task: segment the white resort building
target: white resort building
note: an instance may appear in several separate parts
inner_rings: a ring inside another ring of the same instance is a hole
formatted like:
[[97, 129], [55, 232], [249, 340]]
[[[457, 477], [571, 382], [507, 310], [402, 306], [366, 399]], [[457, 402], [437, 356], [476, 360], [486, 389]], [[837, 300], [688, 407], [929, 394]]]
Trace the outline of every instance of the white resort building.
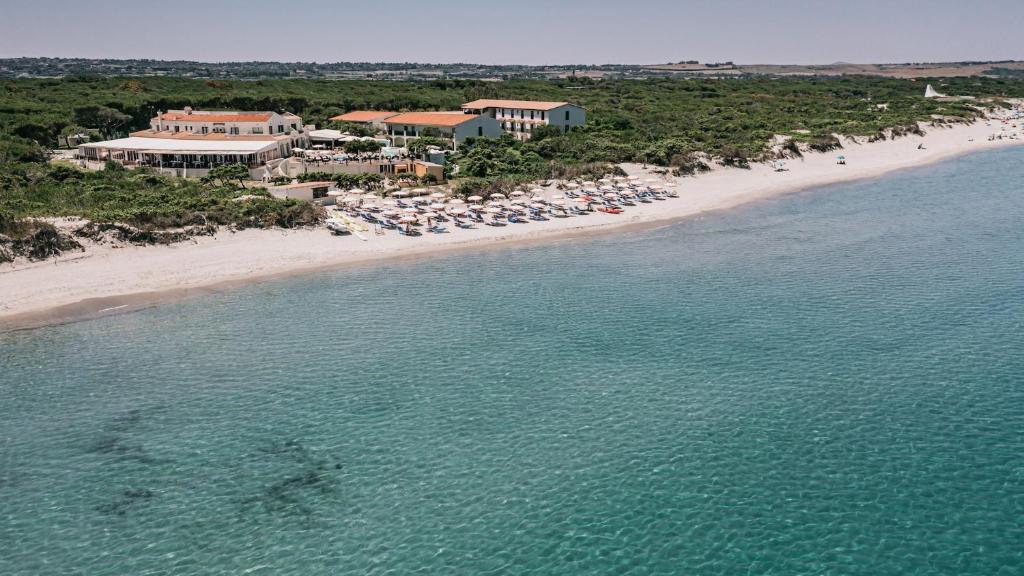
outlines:
[[582, 107], [566, 102], [556, 102], [515, 100], [481, 99], [462, 104], [462, 110], [468, 114], [476, 114], [493, 118], [499, 122], [502, 129], [521, 140], [529, 139], [534, 128], [539, 125], [559, 126], [563, 132], [570, 127], [586, 125], [586, 113]]
[[150, 121], [150, 129], [133, 132], [126, 138], [82, 144], [78, 146], [78, 156], [86, 160], [103, 161], [110, 160], [131, 166], [147, 166], [178, 176], [203, 176], [211, 168], [219, 165], [240, 163], [248, 166], [255, 179], [270, 173], [267, 164], [290, 156], [293, 148], [306, 146], [309, 142], [308, 133], [312, 126], [304, 126], [299, 117], [291, 113], [220, 111], [197, 111], [186, 109], [160, 113]]
[[431, 136], [451, 140], [455, 149], [469, 137], [488, 137], [495, 138], [501, 136], [502, 130], [497, 121], [488, 116], [469, 114], [459, 111], [449, 112], [411, 112], [394, 115], [383, 120], [388, 136], [396, 146], [404, 146], [415, 139], [424, 136]]

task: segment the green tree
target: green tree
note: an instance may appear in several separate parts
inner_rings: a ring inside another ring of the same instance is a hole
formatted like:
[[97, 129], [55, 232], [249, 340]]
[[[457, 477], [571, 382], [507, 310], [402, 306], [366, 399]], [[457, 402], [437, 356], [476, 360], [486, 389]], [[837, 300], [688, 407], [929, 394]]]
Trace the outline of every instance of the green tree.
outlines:
[[105, 106], [89, 105], [91, 106], [85, 106], [74, 108], [74, 119], [75, 123], [85, 126], [99, 129], [103, 134], [108, 136], [116, 129], [126, 125], [132, 121], [132, 117], [119, 110]]
[[382, 143], [372, 140], [353, 140], [344, 144], [343, 147], [346, 152], [353, 153], [378, 152], [382, 147]]
[[412, 155], [419, 156], [426, 153], [428, 147], [433, 146], [444, 148], [447, 146], [445, 141], [435, 137], [424, 136], [416, 139], [406, 145], [406, 147]]
[[244, 164], [228, 164], [212, 168], [207, 175], [202, 179], [206, 182], [212, 182], [219, 181], [221, 186], [225, 186], [236, 180], [241, 188], [245, 188], [244, 181], [250, 177], [249, 169]]

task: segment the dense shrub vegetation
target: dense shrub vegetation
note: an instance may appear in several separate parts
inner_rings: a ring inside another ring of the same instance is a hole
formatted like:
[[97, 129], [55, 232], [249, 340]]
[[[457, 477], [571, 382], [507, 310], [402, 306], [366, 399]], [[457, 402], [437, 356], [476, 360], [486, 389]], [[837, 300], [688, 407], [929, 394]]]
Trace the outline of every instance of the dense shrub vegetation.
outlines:
[[[670, 79], [593, 81], [586, 79], [508, 81], [500, 83], [465, 80], [409, 82], [305, 80], [207, 81], [165, 77], [122, 78], [70, 77], [61, 79], [0, 80], [0, 233], [13, 233], [16, 220], [33, 215], [80, 216], [99, 222], [120, 222], [143, 228], [212, 224], [261, 225], [295, 225], [316, 220], [316, 213], [301, 203], [259, 198], [246, 202], [233, 202], [240, 192], [230, 173], [204, 182], [176, 180], [117, 168], [87, 174], [70, 166], [47, 164], [45, 149], [56, 145], [57, 136], [88, 127], [110, 137], [145, 127], [157, 111], [190, 106], [199, 109], [288, 110], [301, 115], [307, 123], [326, 125], [329, 117], [352, 109], [413, 110], [456, 109], [462, 102], [483, 97], [572, 101], [587, 108], [588, 126], [564, 133], [544, 129], [526, 144], [507, 139], [474, 141], [454, 157], [465, 187], [484, 189], [535, 178], [595, 175], [609, 169], [609, 163], [632, 161], [664, 165], [683, 175], [706, 170], [710, 160], [739, 167], [766, 158], [773, 135], [787, 135], [786, 155], [800, 154], [798, 143], [826, 151], [841, 143], [832, 134], [882, 138], [890, 128], [894, 138], [915, 131], [919, 121], [957, 122], [971, 119], [977, 111], [968, 104], [922, 99], [925, 83], [930, 81], [946, 93], [998, 97], [1024, 97], [1024, 79], [960, 78], [914, 81], [869, 77], [813, 78]], [[345, 182], [345, 186], [375, 187], [375, 181]]]

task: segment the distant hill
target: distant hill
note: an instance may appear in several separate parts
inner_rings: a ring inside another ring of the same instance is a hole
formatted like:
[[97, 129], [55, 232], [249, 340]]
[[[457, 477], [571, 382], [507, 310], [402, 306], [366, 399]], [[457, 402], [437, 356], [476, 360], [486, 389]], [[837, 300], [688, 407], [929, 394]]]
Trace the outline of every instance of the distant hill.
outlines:
[[1024, 61], [923, 63], [857, 64], [842, 62], [825, 65], [740, 65], [730, 62], [701, 63], [693, 60], [662, 64], [558, 65], [554, 66], [488, 65], [457, 63], [444, 64], [347, 62], [324, 63], [282, 62], [228, 62], [216, 63], [185, 61], [86, 59], [77, 58], [0, 58], [0, 78], [35, 78], [81, 76], [164, 76], [209, 79], [261, 79], [284, 78], [408, 80], [466, 79], [489, 80], [580, 78], [651, 78], [685, 76], [707, 76], [720, 77], [758, 75], [779, 76], [827, 76], [862, 75], [898, 78], [984, 76], [1024, 76]]

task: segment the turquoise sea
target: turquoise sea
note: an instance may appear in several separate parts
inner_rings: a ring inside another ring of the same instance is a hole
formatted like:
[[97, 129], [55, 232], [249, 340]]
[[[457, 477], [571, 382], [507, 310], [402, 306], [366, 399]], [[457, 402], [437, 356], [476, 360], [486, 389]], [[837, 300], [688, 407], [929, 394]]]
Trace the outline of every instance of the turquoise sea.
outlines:
[[693, 574], [1020, 575], [1024, 567], [1024, 148], [980, 154], [868, 181], [817, 189], [645, 231], [350, 269], [265, 283], [93, 321], [0, 335], [0, 575], [329, 574]]

